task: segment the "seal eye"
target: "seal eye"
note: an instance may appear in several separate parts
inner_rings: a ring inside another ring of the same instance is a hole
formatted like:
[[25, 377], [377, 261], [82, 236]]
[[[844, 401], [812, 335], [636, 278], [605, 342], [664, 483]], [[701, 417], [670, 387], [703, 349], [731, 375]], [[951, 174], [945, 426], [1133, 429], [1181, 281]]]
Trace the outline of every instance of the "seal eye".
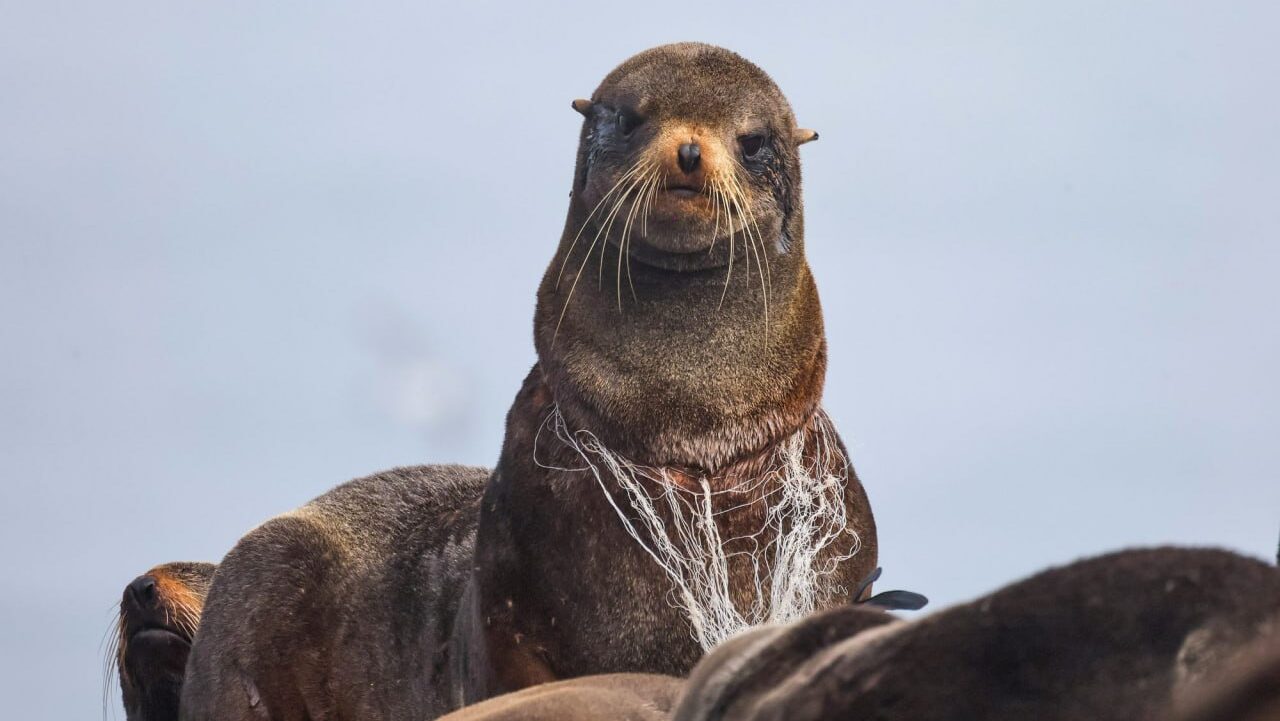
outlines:
[[762, 133], [756, 133], [742, 136], [739, 139], [744, 157], [749, 158], [755, 157], [764, 147], [766, 140], [766, 135]]
[[630, 136], [634, 130], [643, 123], [643, 119], [637, 114], [626, 109], [618, 110], [617, 121], [617, 125], [620, 132], [625, 136]]

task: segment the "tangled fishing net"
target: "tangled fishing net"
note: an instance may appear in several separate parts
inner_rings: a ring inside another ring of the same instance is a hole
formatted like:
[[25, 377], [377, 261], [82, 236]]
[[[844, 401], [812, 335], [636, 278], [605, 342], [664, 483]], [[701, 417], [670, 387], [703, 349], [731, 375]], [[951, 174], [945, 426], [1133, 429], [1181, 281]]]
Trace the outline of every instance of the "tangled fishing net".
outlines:
[[[673, 480], [666, 469], [638, 465], [605, 447], [595, 435], [585, 430], [570, 431], [558, 409], [554, 409], [544, 424], [583, 460], [584, 468], [592, 474], [628, 533], [663, 570], [673, 584], [671, 599], [688, 617], [694, 638], [707, 650], [734, 635], [759, 624], [788, 622], [806, 616], [841, 590], [829, 578], [841, 563], [856, 554], [861, 544], [846, 515], [845, 492], [849, 468], [830, 419], [820, 410], [809, 428], [798, 431], [778, 444], [761, 474], [728, 488], [713, 489], [708, 477], [697, 478], [697, 488], [688, 488]], [[722, 539], [720, 518], [743, 508], [742, 497], [764, 505], [761, 526], [750, 533]], [[745, 564], [753, 592], [746, 609], [734, 605], [729, 559]], [[806, 459], [806, 440], [813, 442], [814, 452]], [[625, 509], [615, 497], [613, 489], [620, 490]]]

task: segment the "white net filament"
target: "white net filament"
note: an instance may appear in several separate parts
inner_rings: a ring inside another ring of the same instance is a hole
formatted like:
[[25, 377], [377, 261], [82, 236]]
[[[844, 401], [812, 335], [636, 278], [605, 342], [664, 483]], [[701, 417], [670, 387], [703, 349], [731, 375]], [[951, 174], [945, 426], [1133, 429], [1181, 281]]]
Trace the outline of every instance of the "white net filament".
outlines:
[[[708, 477], [698, 477], [696, 490], [676, 483], [665, 469], [636, 464], [607, 448], [589, 430], [570, 431], [557, 408], [546, 419], [557, 438], [577, 453], [589, 470], [628, 533], [661, 568], [672, 583], [671, 601], [688, 616], [693, 637], [706, 651], [748, 628], [767, 623], [785, 623], [808, 615], [837, 593], [849, 593], [830, 579], [841, 563], [857, 553], [861, 542], [847, 519], [845, 493], [849, 468], [830, 419], [820, 410], [811, 425], [780, 442], [760, 474], [731, 488], [714, 489]], [[720, 518], [753, 503], [763, 504], [762, 521], [759, 528], [723, 539]], [[729, 559], [733, 559], [740, 580], [745, 566], [750, 599], [744, 609], [735, 604]], [[619, 489], [627, 507], [621, 507], [612, 489]], [[806, 441], [812, 441], [814, 452], [806, 459]], [[729, 552], [727, 547], [749, 549]]]

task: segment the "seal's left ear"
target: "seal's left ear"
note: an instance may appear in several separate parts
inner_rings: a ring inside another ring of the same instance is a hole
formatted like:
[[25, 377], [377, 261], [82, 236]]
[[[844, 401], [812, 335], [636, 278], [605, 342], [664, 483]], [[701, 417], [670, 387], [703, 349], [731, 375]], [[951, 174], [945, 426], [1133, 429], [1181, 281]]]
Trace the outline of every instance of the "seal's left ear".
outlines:
[[810, 129], [796, 128], [793, 134], [793, 138], [796, 145], [801, 145], [819, 139], [819, 134], [815, 131]]
[[585, 99], [575, 99], [571, 104], [574, 110], [587, 117], [593, 105], [592, 101]]

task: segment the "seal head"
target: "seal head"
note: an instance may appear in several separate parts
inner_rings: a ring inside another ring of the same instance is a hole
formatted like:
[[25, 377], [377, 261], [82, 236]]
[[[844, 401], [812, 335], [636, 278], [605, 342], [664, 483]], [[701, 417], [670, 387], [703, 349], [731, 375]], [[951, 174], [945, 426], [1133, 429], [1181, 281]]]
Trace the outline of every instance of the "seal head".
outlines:
[[735, 234], [756, 243], [789, 243], [794, 235], [788, 225], [798, 201], [799, 161], [795, 146], [817, 135], [797, 128], [791, 108], [774, 82], [758, 67], [730, 51], [692, 42], [652, 48], [629, 59], [608, 75], [589, 100], [576, 100], [573, 107], [585, 116], [575, 180], [575, 206], [593, 216], [597, 228], [612, 221], [626, 228], [620, 236], [605, 235], [606, 242], [627, 244], [628, 254], [640, 263], [673, 270], [686, 270], [727, 265], [735, 251]]
[[176, 721], [188, 654], [199, 623], [205, 598], [216, 566], [208, 563], [175, 562], [158, 566], [135, 578], [124, 590], [119, 608], [115, 658], [126, 716], [129, 721]]
[[646, 49], [609, 73], [589, 99], [572, 103], [584, 115], [570, 204], [561, 241], [539, 289], [534, 331], [541, 369], [570, 426], [590, 429], [612, 448], [650, 464], [686, 466], [711, 472], [758, 451], [801, 427], [815, 413], [821, 395], [826, 359], [820, 303], [804, 254], [799, 145], [817, 134], [797, 127], [792, 110], [776, 84], [760, 68], [729, 50], [695, 42]]

